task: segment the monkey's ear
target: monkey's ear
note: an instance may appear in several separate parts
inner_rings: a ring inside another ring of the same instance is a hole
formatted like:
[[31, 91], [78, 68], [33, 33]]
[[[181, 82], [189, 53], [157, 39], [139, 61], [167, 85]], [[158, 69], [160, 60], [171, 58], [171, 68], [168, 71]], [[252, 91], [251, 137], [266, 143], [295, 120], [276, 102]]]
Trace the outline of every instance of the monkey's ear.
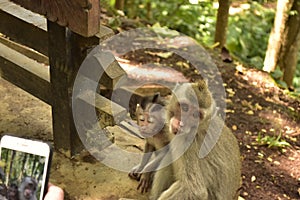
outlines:
[[153, 97], [148, 97], [150, 96], [146, 97], [142, 98], [142, 99], [139, 105], [141, 108], [145, 110], [147, 105], [148, 104], [150, 104], [148, 103], [152, 101], [151, 98]]
[[160, 93], [158, 92], [154, 94], [152, 101], [152, 103], [159, 103], [161, 98]]

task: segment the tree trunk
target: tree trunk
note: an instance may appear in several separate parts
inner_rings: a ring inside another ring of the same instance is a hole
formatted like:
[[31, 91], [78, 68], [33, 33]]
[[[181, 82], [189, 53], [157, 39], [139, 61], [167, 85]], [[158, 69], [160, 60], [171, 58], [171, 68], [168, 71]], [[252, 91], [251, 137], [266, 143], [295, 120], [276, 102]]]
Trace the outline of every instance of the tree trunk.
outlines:
[[115, 8], [118, 10], [124, 11], [124, 4], [125, 0], [116, 0], [115, 3]]
[[127, 12], [127, 14], [126, 12], [128, 18], [132, 18], [131, 19], [136, 17], [136, 10], [138, 9], [135, 5], [134, 7], [135, 3], [135, 0], [126, 0], [125, 3], [125, 8]]
[[269, 38], [268, 46], [264, 62], [264, 65], [263, 70], [269, 72], [274, 71], [278, 62], [281, 47], [284, 35], [285, 26], [287, 21], [289, 12], [293, 4], [294, 0], [278, 0], [277, 3], [277, 8], [274, 23], [274, 25]]
[[152, 19], [152, 14], [151, 1], [147, 1], [146, 4], [147, 15], [147, 19], [150, 20]]
[[284, 74], [283, 77], [283, 81], [287, 82], [288, 88], [292, 86], [294, 76], [296, 69], [298, 58], [298, 54], [300, 46], [300, 2], [299, 0], [295, 0], [291, 9], [291, 11], [296, 11], [296, 14], [291, 14], [288, 19], [284, 33], [284, 35], [282, 47], [280, 54], [280, 58], [279, 65]]
[[230, 4], [230, 0], [219, 0], [219, 6], [217, 16], [216, 26], [215, 35], [215, 43], [219, 43], [218, 47], [220, 48], [224, 47], [224, 46], [226, 42], [226, 35], [228, 23], [229, 10]]

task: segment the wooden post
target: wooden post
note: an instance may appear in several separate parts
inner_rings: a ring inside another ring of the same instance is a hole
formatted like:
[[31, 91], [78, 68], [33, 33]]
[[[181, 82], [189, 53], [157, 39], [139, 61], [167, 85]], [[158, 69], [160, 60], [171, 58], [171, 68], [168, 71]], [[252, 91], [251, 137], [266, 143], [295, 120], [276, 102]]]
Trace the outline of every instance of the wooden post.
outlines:
[[69, 30], [68, 35], [65, 28], [51, 21], [47, 21], [48, 32], [49, 36], [49, 52], [50, 74], [50, 79], [52, 87], [53, 101], [52, 107], [53, 129], [54, 144], [57, 149], [70, 150], [70, 154], [73, 155], [79, 152], [83, 149], [82, 143], [77, 133], [74, 123], [72, 111], [72, 93], [74, 80], [82, 62], [86, 56], [88, 51], [92, 46], [96, 45], [92, 39], [81, 36]]
[[67, 49], [66, 32], [66, 28], [59, 25], [51, 21], [47, 21], [49, 51], [50, 77], [53, 98], [52, 107], [53, 133], [54, 145], [56, 149], [71, 150], [66, 154], [75, 154], [75, 141], [78, 142], [79, 140], [72, 118], [72, 113], [70, 101], [70, 90], [72, 86], [70, 82], [71, 76], [70, 70], [68, 70], [67, 61]]

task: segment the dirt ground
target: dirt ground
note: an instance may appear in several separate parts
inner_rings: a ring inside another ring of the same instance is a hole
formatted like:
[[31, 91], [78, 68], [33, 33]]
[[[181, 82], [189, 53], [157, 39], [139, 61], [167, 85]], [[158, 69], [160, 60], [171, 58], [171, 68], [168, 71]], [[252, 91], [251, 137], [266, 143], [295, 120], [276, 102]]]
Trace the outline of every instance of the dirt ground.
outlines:
[[[222, 62], [217, 51], [209, 51], [222, 75], [227, 95], [226, 123], [232, 130], [239, 142], [241, 151], [243, 184], [241, 190], [241, 197], [248, 200], [262, 199], [266, 200], [283, 199], [300, 199], [300, 114], [300, 104], [298, 100], [288, 95], [285, 91], [278, 88], [267, 74], [257, 70], [245, 68], [237, 62], [231, 63]], [[117, 200], [121, 198], [138, 199], [147, 199], [147, 195], [142, 195], [136, 190], [137, 182], [128, 178], [127, 174], [107, 167], [84, 152], [76, 157], [68, 158], [62, 153], [55, 151], [51, 171], [50, 181], [62, 187], [65, 191], [66, 199], [88, 199]], [[38, 139], [52, 143], [51, 107], [4, 80], [0, 78], [0, 129], [1, 135], [8, 133], [21, 137]], [[178, 58], [162, 58], [157, 53], [152, 53], [146, 52], [134, 52], [122, 58], [129, 60], [131, 65], [151, 61], [170, 65], [178, 62]], [[115, 133], [116, 143], [126, 149], [133, 145], [142, 148], [144, 142], [125, 134], [113, 126], [110, 130]], [[289, 147], [268, 147], [268, 143], [260, 142], [259, 137], [269, 136], [277, 138], [281, 133], [281, 139], [289, 143]], [[137, 147], [134, 151], [139, 151]]]
[[[142, 195], [136, 190], [137, 182], [129, 179], [126, 173], [111, 169], [90, 156], [85, 152], [71, 159], [66, 157], [63, 153], [56, 151], [54, 153], [51, 169], [50, 181], [55, 184], [62, 187], [65, 191], [66, 199], [95, 199], [112, 200], [122, 198], [146, 199], [146, 195]], [[38, 99], [11, 84], [3, 79], [0, 79], [0, 128], [1, 136], [8, 134], [26, 138], [36, 139], [52, 143], [52, 126], [51, 107]], [[134, 144], [138, 146], [142, 147], [143, 141], [137, 139], [129, 136], [125, 137], [118, 128], [111, 127], [111, 131], [115, 134], [117, 144], [127, 149], [126, 145]]]

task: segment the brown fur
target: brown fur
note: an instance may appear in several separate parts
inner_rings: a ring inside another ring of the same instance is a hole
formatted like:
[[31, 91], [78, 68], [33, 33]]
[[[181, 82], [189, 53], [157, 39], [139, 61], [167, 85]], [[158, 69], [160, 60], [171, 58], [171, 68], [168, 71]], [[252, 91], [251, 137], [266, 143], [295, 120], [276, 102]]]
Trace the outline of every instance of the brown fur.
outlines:
[[[171, 165], [156, 172], [153, 183], [150, 199], [169, 200], [232, 200], [238, 198], [238, 192], [241, 182], [241, 166], [239, 149], [237, 141], [231, 131], [224, 125], [222, 119], [215, 114], [215, 106], [214, 101], [204, 81], [200, 81], [189, 86], [184, 84], [175, 89], [175, 92], [168, 107], [168, 121], [180, 122], [180, 128], [178, 124], [170, 124], [172, 130], [174, 125], [179, 131], [176, 136], [170, 144], [170, 156], [166, 155], [161, 163], [168, 159], [176, 159]], [[209, 150], [209, 143], [205, 138], [207, 134], [211, 140], [217, 135], [218, 131], [221, 131], [217, 142], [206, 157], [200, 159], [199, 154], [202, 144]], [[178, 152], [186, 147], [187, 148], [183, 155], [179, 156]], [[170, 187], [168, 182], [165, 182], [169, 179], [174, 181]], [[190, 139], [191, 145], [187, 144]]]
[[136, 113], [137, 119], [137, 123], [139, 127], [141, 135], [144, 136], [146, 141], [144, 150], [144, 154], [140, 163], [140, 164], [134, 167], [129, 174], [130, 177], [134, 179], [139, 180], [139, 184], [137, 188], [141, 190], [142, 193], [146, 192], [151, 188], [153, 174], [152, 170], [155, 169], [160, 162], [149, 162], [153, 151], [157, 157], [158, 152], [156, 151], [166, 146], [169, 142], [169, 138], [166, 134], [169, 132], [165, 130], [165, 119], [164, 104], [161, 100], [159, 95], [157, 94], [152, 97], [145, 98], [141, 103], [137, 105]]

